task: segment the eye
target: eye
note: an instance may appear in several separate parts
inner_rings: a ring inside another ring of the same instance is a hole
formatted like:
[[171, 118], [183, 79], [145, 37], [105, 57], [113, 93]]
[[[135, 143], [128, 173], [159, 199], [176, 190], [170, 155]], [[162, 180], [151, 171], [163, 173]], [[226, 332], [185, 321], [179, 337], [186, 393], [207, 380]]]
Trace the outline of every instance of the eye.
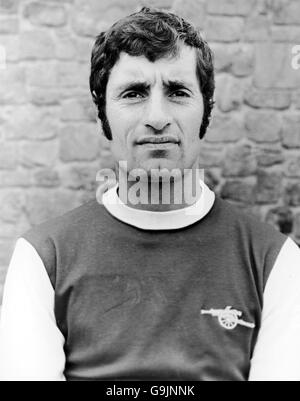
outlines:
[[189, 97], [189, 94], [186, 92], [182, 90], [177, 90], [171, 93], [171, 97]]
[[140, 93], [135, 91], [131, 91], [126, 93], [123, 95], [123, 99], [124, 98], [134, 99], [143, 97], [144, 96]]

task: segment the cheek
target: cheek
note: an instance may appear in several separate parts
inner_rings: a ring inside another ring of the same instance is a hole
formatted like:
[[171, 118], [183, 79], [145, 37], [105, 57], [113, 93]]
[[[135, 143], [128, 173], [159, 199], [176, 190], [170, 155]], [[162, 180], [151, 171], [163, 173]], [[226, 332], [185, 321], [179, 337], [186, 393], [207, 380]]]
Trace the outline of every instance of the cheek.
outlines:
[[126, 143], [123, 136], [122, 137], [122, 133], [119, 132], [119, 134], [113, 134], [113, 139], [111, 145], [111, 150], [115, 157], [122, 158], [127, 157], [127, 153], [128, 151]]
[[[121, 126], [122, 128], [122, 116], [118, 109], [112, 105], [107, 105], [106, 112], [106, 114], [112, 133], [120, 131], [119, 130]], [[118, 116], [118, 118], [115, 117]]]
[[138, 113], [132, 109], [131, 110], [126, 107], [111, 105], [107, 110], [107, 116], [113, 136], [118, 136], [121, 143], [126, 144], [127, 138], [134, 130], [138, 122], [139, 118], [139, 113]]
[[203, 111], [202, 109], [198, 107], [197, 109], [189, 113], [184, 116], [184, 125], [183, 130], [186, 134], [186, 141], [190, 143], [198, 142], [199, 138], [200, 130], [202, 123], [203, 115]]

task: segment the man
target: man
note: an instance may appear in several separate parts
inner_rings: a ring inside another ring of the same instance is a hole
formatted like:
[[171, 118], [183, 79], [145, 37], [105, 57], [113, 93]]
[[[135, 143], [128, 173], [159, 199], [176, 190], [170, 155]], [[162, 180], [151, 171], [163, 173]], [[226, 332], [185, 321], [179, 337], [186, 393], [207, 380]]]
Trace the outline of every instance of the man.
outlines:
[[92, 380], [300, 380], [300, 251], [295, 243], [266, 224], [244, 214], [215, 195], [198, 176], [198, 156], [208, 124], [213, 104], [214, 80], [211, 52], [207, 44], [187, 22], [170, 13], [143, 8], [142, 10], [119, 21], [105, 33], [100, 34], [93, 49], [90, 85], [106, 137], [110, 140], [119, 182], [104, 193], [101, 202], [92, 201], [62, 216], [32, 229], [18, 240], [6, 279], [1, 326], [0, 377], [9, 379]]

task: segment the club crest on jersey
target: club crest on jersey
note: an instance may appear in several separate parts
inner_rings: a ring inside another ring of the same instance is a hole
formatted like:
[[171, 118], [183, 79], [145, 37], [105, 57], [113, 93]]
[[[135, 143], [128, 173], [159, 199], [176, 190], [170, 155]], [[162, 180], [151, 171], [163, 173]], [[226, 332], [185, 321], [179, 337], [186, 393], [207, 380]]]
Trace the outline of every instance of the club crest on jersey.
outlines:
[[253, 323], [247, 322], [239, 318], [242, 316], [242, 312], [232, 308], [231, 306], [228, 306], [224, 309], [212, 309], [206, 310], [202, 309], [201, 312], [202, 315], [210, 315], [217, 318], [220, 325], [222, 327], [227, 330], [232, 330], [234, 329], [239, 325], [250, 328], [255, 328], [255, 324]]

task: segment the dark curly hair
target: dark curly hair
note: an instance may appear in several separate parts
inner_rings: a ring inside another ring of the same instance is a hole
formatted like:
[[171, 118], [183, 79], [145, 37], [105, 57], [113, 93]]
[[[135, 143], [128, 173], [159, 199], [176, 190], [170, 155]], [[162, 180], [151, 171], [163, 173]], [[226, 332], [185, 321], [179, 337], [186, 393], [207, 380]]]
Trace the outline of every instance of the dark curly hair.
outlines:
[[118, 60], [121, 52], [125, 52], [132, 56], [145, 56], [149, 61], [153, 62], [161, 58], [169, 56], [177, 56], [182, 42], [196, 49], [196, 72], [204, 103], [204, 112], [199, 137], [203, 138], [208, 127], [214, 102], [213, 97], [215, 85], [214, 78], [213, 57], [212, 52], [205, 40], [201, 37], [199, 32], [188, 22], [172, 13], [147, 7], [143, 7], [140, 11], [119, 20], [106, 31], [98, 35], [92, 51], [91, 61], [90, 88], [94, 102], [98, 110], [98, 116], [101, 121], [104, 134], [109, 139], [113, 139], [105, 111], [106, 99], [105, 94], [110, 71]]

